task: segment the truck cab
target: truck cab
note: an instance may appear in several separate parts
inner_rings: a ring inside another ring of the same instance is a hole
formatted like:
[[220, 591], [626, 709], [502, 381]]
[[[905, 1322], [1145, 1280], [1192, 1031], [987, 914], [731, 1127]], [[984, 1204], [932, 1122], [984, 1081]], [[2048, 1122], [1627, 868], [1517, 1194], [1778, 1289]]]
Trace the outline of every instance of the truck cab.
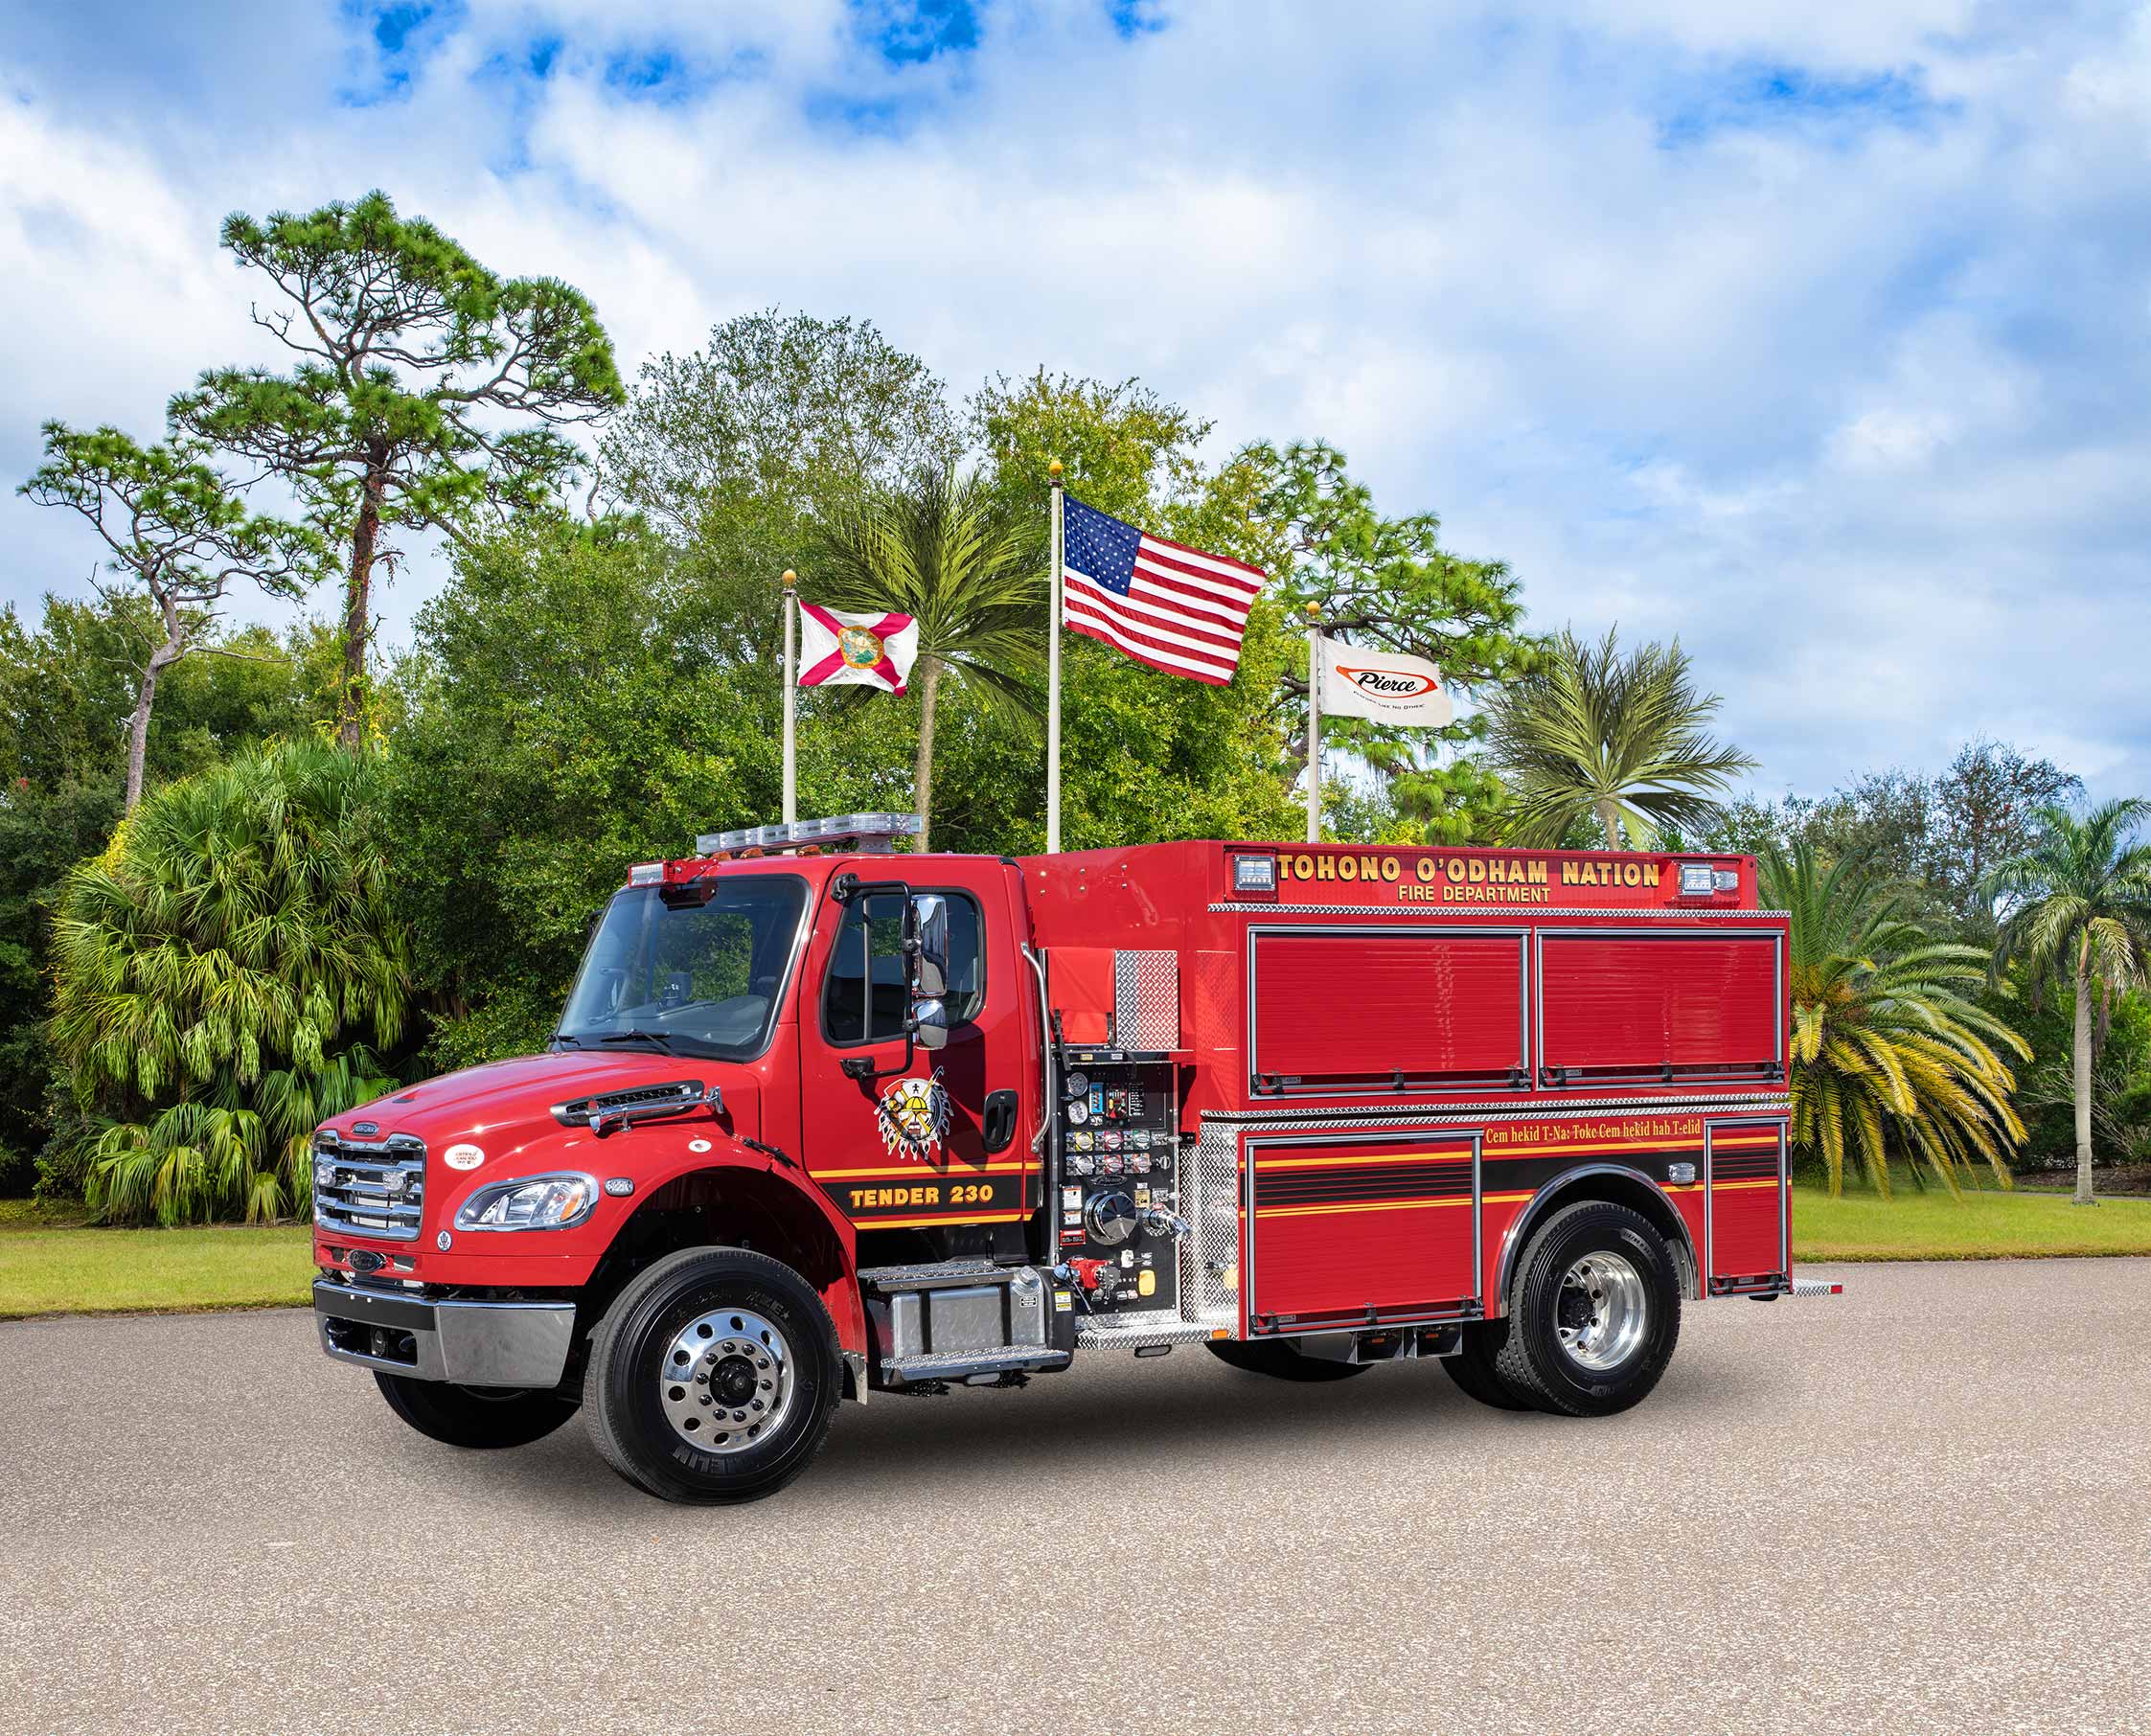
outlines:
[[459, 1447], [513, 1447], [583, 1414], [602, 1457], [636, 1485], [674, 1501], [736, 1501], [770, 1493], [812, 1460], [841, 1400], [968, 1384], [1019, 1385], [1094, 1350], [1156, 1355], [1196, 1342], [1253, 1374], [1338, 1381], [1385, 1361], [1438, 1359], [1464, 1389], [1497, 1406], [1599, 1415], [1641, 1399], [1669, 1357], [1683, 1299], [1791, 1293], [1785, 1168], [1784, 921], [1755, 909], [1751, 861], [1197, 842], [1028, 858], [897, 854], [910, 815], [862, 814], [702, 838], [691, 857], [635, 866], [598, 919], [554, 1035], [541, 1052], [426, 1081], [328, 1122], [313, 1136], [316, 1317], [326, 1353], [373, 1372], [390, 1408], [423, 1434]]

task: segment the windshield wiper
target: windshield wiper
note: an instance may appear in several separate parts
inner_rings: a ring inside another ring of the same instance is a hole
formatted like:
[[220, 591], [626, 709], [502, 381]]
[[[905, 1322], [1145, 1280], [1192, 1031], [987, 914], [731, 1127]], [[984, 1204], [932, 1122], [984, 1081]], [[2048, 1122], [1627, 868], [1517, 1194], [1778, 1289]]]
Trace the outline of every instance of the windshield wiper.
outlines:
[[583, 1046], [582, 1039], [561, 1031], [556, 1031], [549, 1039], [549, 1044], [563, 1044], [575, 1047]]
[[672, 1053], [673, 1039], [668, 1034], [651, 1031], [633, 1030], [602, 1035], [598, 1040], [602, 1043], [646, 1042], [654, 1045], [667, 1054]]

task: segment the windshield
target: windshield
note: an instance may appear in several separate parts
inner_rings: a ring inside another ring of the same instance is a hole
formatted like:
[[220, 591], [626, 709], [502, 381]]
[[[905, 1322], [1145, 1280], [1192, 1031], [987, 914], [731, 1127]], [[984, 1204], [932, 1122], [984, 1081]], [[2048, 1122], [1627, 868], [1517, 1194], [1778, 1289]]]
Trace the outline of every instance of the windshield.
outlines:
[[807, 893], [803, 880], [791, 876], [745, 876], [714, 881], [706, 903], [701, 889], [631, 888], [613, 898], [591, 942], [562, 1016], [558, 1039], [575, 1046], [648, 1047], [687, 1055], [746, 1060], [766, 1046], [800, 932]]

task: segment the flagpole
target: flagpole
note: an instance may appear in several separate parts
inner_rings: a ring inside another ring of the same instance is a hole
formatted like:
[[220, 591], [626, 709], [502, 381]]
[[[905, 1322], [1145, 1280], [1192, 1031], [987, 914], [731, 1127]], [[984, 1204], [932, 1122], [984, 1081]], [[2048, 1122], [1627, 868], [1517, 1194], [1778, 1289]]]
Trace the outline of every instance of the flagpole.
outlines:
[[796, 820], [795, 716], [796, 701], [796, 574], [788, 568], [782, 576], [783, 652], [784, 691], [782, 762], [782, 819], [788, 826]]
[[1307, 841], [1312, 844], [1320, 842], [1319, 741], [1320, 718], [1320, 695], [1322, 675], [1320, 647], [1321, 630], [1319, 606], [1312, 603], [1307, 605], [1310, 666], [1308, 697], [1307, 742]]
[[1050, 491], [1050, 545], [1048, 676], [1049, 684], [1046, 754], [1046, 852], [1053, 855], [1061, 850], [1060, 803], [1061, 688], [1061, 627], [1064, 557], [1064, 498], [1061, 462], [1056, 458], [1048, 464]]

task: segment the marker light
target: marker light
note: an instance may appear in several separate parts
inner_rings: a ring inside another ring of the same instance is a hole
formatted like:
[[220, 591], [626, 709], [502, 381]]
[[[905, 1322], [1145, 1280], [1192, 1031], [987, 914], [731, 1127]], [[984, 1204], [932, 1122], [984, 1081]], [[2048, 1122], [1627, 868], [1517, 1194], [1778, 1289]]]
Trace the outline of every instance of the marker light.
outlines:
[[1708, 897], [1716, 890], [1716, 875], [1710, 864], [1684, 864], [1680, 867], [1680, 896], [1684, 897]]

